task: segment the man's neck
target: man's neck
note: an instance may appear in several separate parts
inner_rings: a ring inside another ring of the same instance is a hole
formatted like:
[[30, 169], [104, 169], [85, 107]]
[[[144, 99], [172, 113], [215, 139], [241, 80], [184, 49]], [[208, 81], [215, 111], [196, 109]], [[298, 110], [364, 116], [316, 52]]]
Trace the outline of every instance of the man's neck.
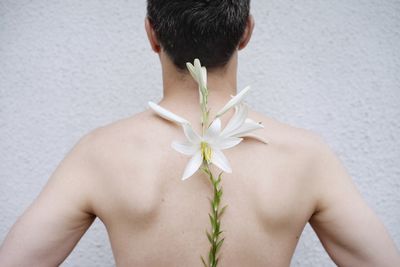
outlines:
[[[197, 84], [188, 71], [180, 72], [173, 66], [171, 61], [165, 57], [164, 53], [160, 53], [160, 59], [162, 64], [163, 86], [163, 98], [160, 103], [161, 105], [175, 109], [183, 109], [190, 113], [193, 110], [199, 110], [199, 92]], [[209, 90], [208, 102], [208, 106], [215, 112], [223, 106], [231, 97], [231, 95], [236, 95], [237, 61], [237, 53], [235, 53], [225, 68], [211, 71], [207, 70], [207, 86]], [[210, 115], [213, 113], [212, 110]]]

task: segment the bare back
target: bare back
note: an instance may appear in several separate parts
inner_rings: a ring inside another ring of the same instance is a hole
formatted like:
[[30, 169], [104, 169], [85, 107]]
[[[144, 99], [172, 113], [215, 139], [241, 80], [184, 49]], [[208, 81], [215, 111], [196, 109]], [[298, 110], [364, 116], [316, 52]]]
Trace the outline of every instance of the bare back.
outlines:
[[[170, 145], [173, 140], [184, 140], [181, 128], [146, 111], [134, 117], [97, 130], [97, 142], [103, 146], [101, 154], [105, 157], [102, 161], [110, 163], [102, 167], [104, 175], [96, 185], [93, 201], [94, 212], [106, 226], [110, 239], [117, 266], [201, 266], [200, 255], [207, 256], [209, 244], [204, 231], [209, 228], [209, 202], [207, 198], [212, 195], [212, 188], [207, 176], [200, 171], [187, 180], [181, 182], [180, 177], [189, 158], [174, 151]], [[229, 206], [222, 219], [225, 241], [221, 251], [220, 266], [289, 266], [296, 245], [302, 230], [314, 211], [315, 201], [308, 182], [307, 169], [310, 161], [307, 148], [308, 131], [290, 127], [251, 111], [249, 117], [262, 122], [265, 127], [256, 133], [268, 140], [268, 146], [255, 140], [245, 139], [239, 146], [223, 151], [232, 165], [233, 173], [223, 173], [223, 203]], [[219, 173], [218, 169], [213, 166], [214, 173]]]
[[[97, 216], [107, 228], [117, 267], [134, 266], [154, 267], [163, 266], [201, 266], [200, 255], [206, 256], [209, 248], [205, 232], [209, 227], [208, 215], [211, 186], [206, 176], [200, 172], [184, 181], [179, 180], [189, 158], [172, 150], [170, 145], [173, 140], [181, 140], [185, 137], [179, 127], [158, 117], [147, 110], [137, 115], [97, 129], [84, 136], [58, 166], [41, 192], [12, 227], [0, 249], [0, 266], [38, 266], [47, 267], [60, 265], [73, 249]], [[223, 175], [223, 205], [229, 205], [222, 218], [222, 228], [225, 241], [221, 250], [220, 266], [238, 267], [247, 266], [289, 266], [295, 248], [305, 224], [309, 221], [332, 260], [339, 266], [379, 266], [388, 267], [400, 265], [400, 256], [393, 241], [382, 223], [363, 199], [340, 161], [319, 136], [309, 131], [289, 126], [251, 111], [249, 117], [264, 124], [265, 128], [256, 133], [269, 142], [267, 146], [252, 139], [244, 140], [240, 145], [224, 151], [233, 169], [232, 173]], [[181, 106], [178, 114], [184, 114], [189, 121], [195, 122], [199, 114], [186, 113]], [[222, 121], [223, 127], [229, 118], [224, 117]], [[193, 125], [198, 132], [200, 125]], [[220, 172], [213, 166], [214, 173]]]

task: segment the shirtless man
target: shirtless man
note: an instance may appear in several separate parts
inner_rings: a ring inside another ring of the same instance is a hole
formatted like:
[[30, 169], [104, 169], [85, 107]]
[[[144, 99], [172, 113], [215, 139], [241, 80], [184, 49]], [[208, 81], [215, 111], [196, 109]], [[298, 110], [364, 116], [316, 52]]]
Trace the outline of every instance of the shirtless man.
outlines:
[[[212, 189], [207, 177], [199, 171], [187, 180], [179, 180], [189, 158], [171, 149], [170, 145], [173, 140], [185, 140], [181, 128], [157, 116], [149, 109], [134, 116], [94, 130], [83, 137], [59, 165], [40, 194], [11, 228], [0, 250], [0, 266], [58, 266], [67, 257], [96, 217], [100, 218], [108, 232], [117, 267], [146, 266], [150, 267], [181, 266], [201, 266], [200, 255], [207, 255], [209, 244], [204, 232], [209, 226], [209, 203], [207, 199]], [[399, 253], [384, 226], [364, 201], [338, 158], [318, 135], [310, 131], [293, 127], [251, 110], [248, 117], [262, 122], [265, 127], [255, 133], [269, 141], [268, 146], [247, 138], [238, 146], [224, 151], [233, 168], [233, 173], [223, 175], [224, 203], [229, 205], [222, 219], [223, 234], [226, 238], [221, 250], [220, 266], [236, 267], [289, 266], [297, 243], [305, 225], [309, 221], [334, 263], [341, 266], [400, 266]], [[244, 0], [220, 0], [217, 8], [213, 2], [188, 0], [184, 1], [155, 1], [149, 0], [145, 26], [152, 49], [159, 55], [162, 67], [164, 96], [159, 104], [191, 121], [195, 130], [201, 130], [197, 85], [184, 68], [184, 63], [198, 57], [208, 69], [209, 103], [212, 117], [236, 92], [237, 51], [245, 47], [250, 39], [254, 25], [253, 17], [249, 13], [249, 2]], [[221, 118], [223, 127], [233, 114], [232, 110]]]

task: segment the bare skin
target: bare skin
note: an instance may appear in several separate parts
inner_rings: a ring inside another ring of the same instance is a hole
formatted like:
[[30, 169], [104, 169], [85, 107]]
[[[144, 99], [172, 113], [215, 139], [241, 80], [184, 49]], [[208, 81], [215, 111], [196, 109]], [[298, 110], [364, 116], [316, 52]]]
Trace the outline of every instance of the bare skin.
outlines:
[[[94, 130], [83, 137], [59, 165], [40, 194], [13, 226], [0, 249], [0, 266], [57, 266], [67, 257], [97, 216], [107, 228], [117, 266], [201, 266], [200, 255], [206, 256], [209, 246], [205, 231], [209, 226], [208, 214], [209, 208], [207, 197], [211, 196], [212, 189], [207, 177], [200, 171], [185, 181], [179, 180], [189, 158], [171, 149], [170, 145], [173, 140], [183, 140], [184, 136], [180, 127], [162, 119], [148, 109], [134, 116]], [[400, 266], [399, 253], [382, 223], [361, 197], [343, 165], [322, 138], [310, 131], [291, 126], [251, 110], [248, 117], [262, 122], [265, 128], [255, 132], [268, 141], [268, 146], [250, 138], [235, 147], [224, 151], [234, 171], [230, 174], [223, 174], [223, 203], [229, 206], [221, 221], [226, 239], [221, 250], [220, 266], [289, 266], [296, 245], [306, 223], [310, 223], [334, 262], [340, 266]], [[198, 94], [196, 85], [188, 74], [179, 74], [159, 47], [148, 22], [146, 27], [152, 49], [159, 54], [163, 70], [164, 97], [159, 104], [191, 121], [195, 129], [200, 133]], [[237, 52], [226, 68], [209, 74], [211, 118], [236, 92]], [[238, 49], [243, 48], [249, 41], [254, 23], [250, 22]], [[232, 110], [221, 119], [223, 127], [232, 114]], [[213, 173], [218, 173], [218, 169], [212, 166]]]

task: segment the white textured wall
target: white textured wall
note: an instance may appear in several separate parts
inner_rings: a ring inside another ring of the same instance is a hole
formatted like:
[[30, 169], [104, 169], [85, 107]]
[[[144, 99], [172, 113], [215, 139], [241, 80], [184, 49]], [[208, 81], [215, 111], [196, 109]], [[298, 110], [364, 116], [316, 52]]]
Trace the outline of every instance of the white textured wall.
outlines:
[[[38, 194], [51, 173], [80, 136], [94, 128], [131, 115], [144, 109], [148, 100], [158, 101], [161, 96], [161, 80], [158, 59], [150, 50], [143, 27], [146, 1], [128, 0], [84, 0], [0, 0], [0, 242], [17, 218]], [[249, 104], [264, 113], [296, 126], [310, 129], [320, 134], [337, 153], [347, 168], [365, 199], [383, 221], [394, 239], [400, 245], [400, 128], [400, 0], [339, 0], [333, 1], [253, 0], [252, 9], [256, 22], [254, 36], [247, 49], [240, 54], [239, 88], [251, 83], [253, 90], [248, 99]], [[97, 219], [62, 266], [113, 266], [114, 263], [104, 226]], [[307, 226], [296, 251], [292, 266], [334, 266], [311, 229]]]

